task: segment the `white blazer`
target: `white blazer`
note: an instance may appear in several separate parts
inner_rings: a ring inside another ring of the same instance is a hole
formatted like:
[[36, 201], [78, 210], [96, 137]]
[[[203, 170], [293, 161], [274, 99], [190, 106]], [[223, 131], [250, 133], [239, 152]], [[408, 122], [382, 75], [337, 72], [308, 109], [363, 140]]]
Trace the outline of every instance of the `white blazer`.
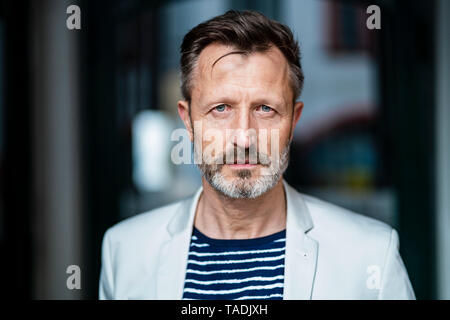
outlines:
[[[398, 249], [399, 241], [397, 232], [385, 223], [352, 212], [321, 200], [299, 193], [283, 181], [287, 202], [286, 243], [284, 293], [283, 299], [416, 299]], [[182, 298], [190, 241], [197, 203], [203, 188], [200, 188], [192, 198], [128, 218], [108, 229], [103, 237], [102, 250], [102, 263], [99, 286], [99, 299], [178, 299]]]

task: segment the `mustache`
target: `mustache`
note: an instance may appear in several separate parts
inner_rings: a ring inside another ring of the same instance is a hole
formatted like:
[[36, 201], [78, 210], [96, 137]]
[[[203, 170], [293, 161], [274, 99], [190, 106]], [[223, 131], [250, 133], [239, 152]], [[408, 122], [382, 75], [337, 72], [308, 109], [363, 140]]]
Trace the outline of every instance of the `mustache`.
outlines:
[[235, 146], [230, 148], [225, 151], [211, 157], [207, 155], [206, 159], [206, 163], [223, 165], [224, 164], [257, 164], [269, 167], [271, 163], [271, 158], [265, 153], [261, 152], [257, 152], [255, 147], [251, 146], [246, 148]]

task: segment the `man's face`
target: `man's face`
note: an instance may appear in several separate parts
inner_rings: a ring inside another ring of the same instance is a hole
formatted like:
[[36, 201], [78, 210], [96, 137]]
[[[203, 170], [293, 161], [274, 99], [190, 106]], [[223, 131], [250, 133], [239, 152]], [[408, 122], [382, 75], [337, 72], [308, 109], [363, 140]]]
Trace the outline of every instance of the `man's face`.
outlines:
[[290, 85], [289, 66], [282, 53], [275, 46], [265, 52], [246, 55], [239, 53], [235, 48], [218, 44], [211, 44], [204, 49], [200, 55], [193, 79], [193, 86], [190, 105], [185, 101], [180, 101], [178, 105], [180, 115], [191, 135], [191, 140], [198, 145], [195, 149], [202, 162], [199, 166], [204, 178], [217, 190], [231, 198], [256, 198], [274, 187], [280, 179], [288, 163], [289, 146], [295, 125], [299, 118], [303, 104], [299, 102], [293, 105], [293, 93]]

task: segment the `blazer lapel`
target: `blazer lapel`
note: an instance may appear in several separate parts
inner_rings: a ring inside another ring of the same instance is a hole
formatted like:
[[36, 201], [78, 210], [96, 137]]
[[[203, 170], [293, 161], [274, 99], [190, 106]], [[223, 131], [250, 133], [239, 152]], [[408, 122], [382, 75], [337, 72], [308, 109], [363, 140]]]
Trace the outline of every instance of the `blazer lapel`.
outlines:
[[183, 202], [174, 216], [167, 226], [167, 231], [169, 235], [169, 240], [162, 245], [158, 261], [156, 287], [156, 299], [170, 299], [177, 300], [182, 299], [183, 290], [187, 264], [187, 260], [189, 251], [190, 240], [192, 233], [195, 214], [199, 197], [202, 191], [201, 187], [196, 193], [194, 197]]
[[287, 300], [294, 299], [311, 299], [316, 269], [318, 250], [318, 243], [307, 235], [308, 231], [313, 228], [312, 220], [309, 211], [304, 202], [300, 194], [283, 181], [285, 188], [287, 208], [286, 245], [285, 270], [285, 282], [283, 299]]

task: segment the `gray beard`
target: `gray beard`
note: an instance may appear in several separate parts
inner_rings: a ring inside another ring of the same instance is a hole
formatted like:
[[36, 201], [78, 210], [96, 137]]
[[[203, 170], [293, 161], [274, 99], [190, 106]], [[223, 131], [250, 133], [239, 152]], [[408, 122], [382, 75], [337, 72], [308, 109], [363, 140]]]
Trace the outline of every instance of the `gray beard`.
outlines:
[[200, 164], [197, 165], [202, 175], [209, 184], [218, 192], [227, 197], [237, 199], [254, 199], [264, 194], [273, 188], [278, 182], [287, 168], [289, 160], [289, 154], [290, 144], [289, 142], [280, 155], [279, 164], [276, 169], [272, 162], [266, 167], [261, 168], [260, 171], [267, 170], [267, 174], [261, 174], [258, 178], [251, 180], [252, 176], [251, 170], [246, 169], [238, 170], [234, 173], [236, 178], [229, 182], [222, 173], [223, 164], [208, 164], [204, 161]]

